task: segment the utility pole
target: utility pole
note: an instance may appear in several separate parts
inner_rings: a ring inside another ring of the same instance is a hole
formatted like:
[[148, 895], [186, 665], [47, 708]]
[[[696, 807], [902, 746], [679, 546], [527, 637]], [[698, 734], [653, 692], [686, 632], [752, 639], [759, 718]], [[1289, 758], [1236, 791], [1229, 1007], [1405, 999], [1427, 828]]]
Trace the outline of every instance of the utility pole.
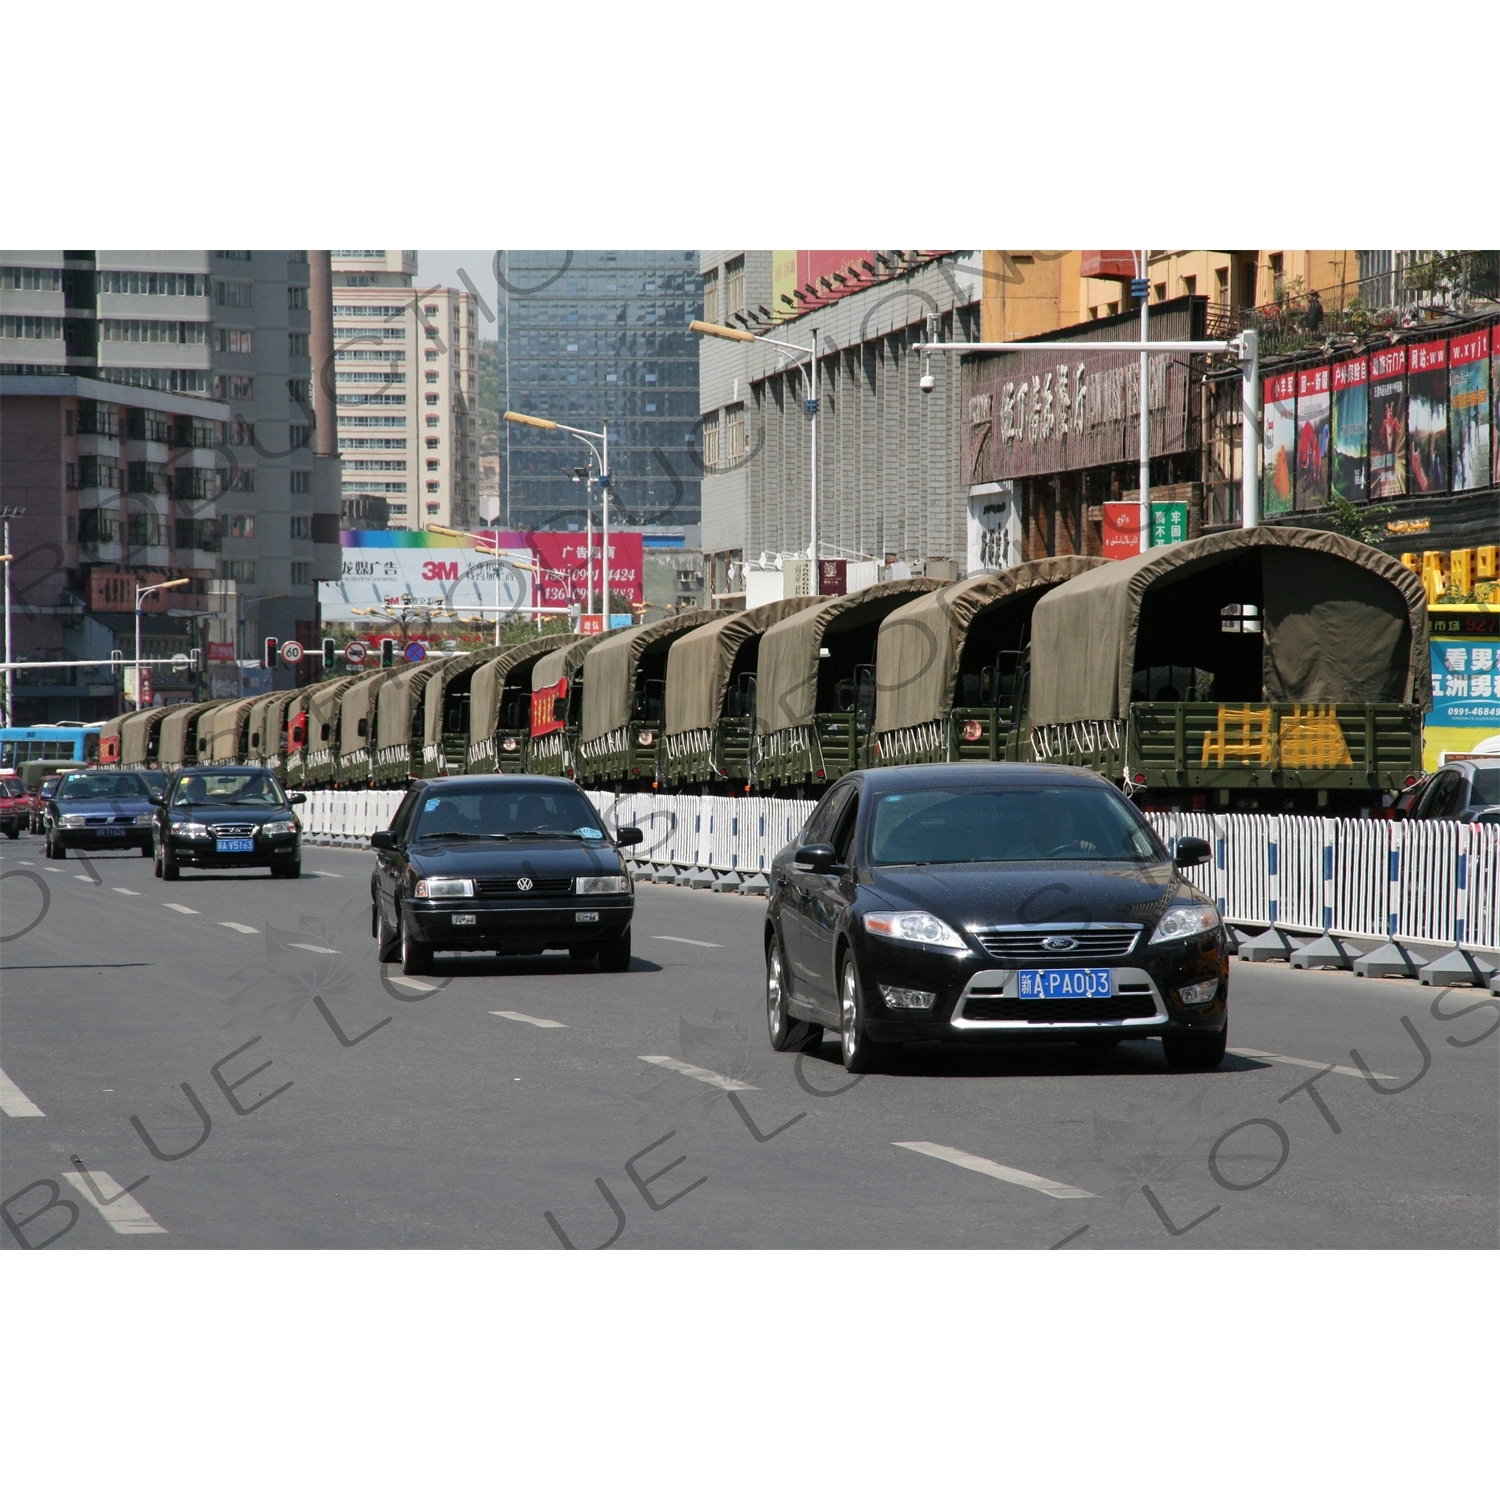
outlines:
[[[25, 508], [7, 506], [0, 509], [4, 517], [4, 539], [3, 543], [4, 571], [5, 660], [9, 664], [13, 659], [11, 570], [12, 556], [10, 518], [25, 514]], [[13, 673], [8, 665], [5, 674], [5, 689], [4, 722], [7, 727], [14, 727], [13, 693]]]

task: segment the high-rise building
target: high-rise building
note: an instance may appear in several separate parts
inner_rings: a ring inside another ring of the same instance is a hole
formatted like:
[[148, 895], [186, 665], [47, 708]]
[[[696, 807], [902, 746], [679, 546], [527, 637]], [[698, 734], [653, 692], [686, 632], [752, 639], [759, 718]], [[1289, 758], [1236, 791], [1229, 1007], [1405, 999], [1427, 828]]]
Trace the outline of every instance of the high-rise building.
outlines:
[[[702, 297], [697, 251], [503, 251], [499, 258], [499, 382], [501, 407], [596, 431], [609, 421], [612, 526], [694, 525], [699, 521], [701, 469], [698, 438], [698, 349], [686, 326], [700, 315]], [[571, 472], [590, 463], [587, 449], [568, 435], [506, 423], [501, 433], [501, 515], [504, 525], [524, 529], [565, 529], [584, 526], [584, 491]]]
[[430, 523], [463, 529], [478, 523], [478, 334], [476, 301], [470, 294], [445, 287], [419, 287], [417, 252], [408, 250], [339, 250], [332, 252], [334, 372], [345, 515], [366, 526], [383, 500], [392, 530], [420, 530]]
[[[27, 444], [6, 442], [6, 486], [24, 465], [29, 500], [13, 544], [50, 563], [36, 578], [16, 650], [41, 658], [75, 659], [86, 635], [91, 658], [112, 635], [112, 647], [133, 654], [134, 588], [175, 575], [192, 583], [156, 608], [143, 655], [171, 655], [213, 643], [232, 644], [234, 657], [258, 656], [262, 635], [313, 643], [318, 635], [317, 581], [340, 573], [337, 461], [315, 455], [310, 343], [310, 265], [307, 251], [104, 251], [0, 252], [0, 376], [12, 435], [24, 425]], [[161, 673], [157, 689], [169, 693], [216, 690], [212, 673]], [[18, 680], [17, 701], [41, 679]]]

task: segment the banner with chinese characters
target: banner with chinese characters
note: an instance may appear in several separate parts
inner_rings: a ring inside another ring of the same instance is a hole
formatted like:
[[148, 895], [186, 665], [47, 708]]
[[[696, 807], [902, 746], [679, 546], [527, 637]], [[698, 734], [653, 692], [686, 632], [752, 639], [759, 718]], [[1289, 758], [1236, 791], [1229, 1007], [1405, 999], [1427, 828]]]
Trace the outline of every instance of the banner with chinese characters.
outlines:
[[1263, 384], [1263, 430], [1264, 470], [1262, 478], [1262, 514], [1268, 516], [1283, 514], [1292, 509], [1296, 434], [1296, 377], [1291, 371], [1267, 378]]
[[1326, 505], [1328, 490], [1328, 465], [1330, 446], [1331, 370], [1328, 365], [1297, 371], [1296, 509], [1303, 510], [1322, 508]]
[[1491, 350], [1488, 330], [1481, 331], [1451, 340], [1449, 383], [1449, 428], [1452, 486], [1455, 491], [1483, 488], [1491, 481], [1491, 412], [1490, 389]]
[[1448, 391], [1447, 340], [1411, 345], [1408, 350], [1408, 430], [1410, 485], [1412, 494], [1442, 493], [1449, 490], [1448, 417]]
[[1371, 499], [1398, 497], [1407, 494], [1408, 460], [1406, 413], [1406, 350], [1403, 345], [1371, 352], [1369, 363], [1369, 494]]
[[1151, 516], [1150, 545], [1154, 547], [1177, 544], [1188, 540], [1188, 505], [1184, 502], [1151, 502]]
[[1347, 502], [1359, 504], [1368, 499], [1367, 466], [1369, 455], [1369, 376], [1368, 359], [1362, 357], [1333, 365], [1332, 370], [1332, 459], [1330, 482], [1333, 496]]

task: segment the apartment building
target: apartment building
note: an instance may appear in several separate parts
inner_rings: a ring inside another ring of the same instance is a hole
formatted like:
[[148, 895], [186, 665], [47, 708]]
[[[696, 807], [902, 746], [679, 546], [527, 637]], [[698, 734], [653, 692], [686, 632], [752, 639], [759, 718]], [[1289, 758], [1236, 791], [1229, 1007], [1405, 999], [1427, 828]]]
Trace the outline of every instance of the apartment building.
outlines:
[[[13, 526], [13, 545], [45, 564], [28, 599], [29, 618], [17, 632], [17, 652], [73, 660], [81, 653], [62, 639], [56, 622], [88, 617], [92, 641], [134, 653], [134, 587], [166, 577], [188, 576], [193, 586], [176, 592], [160, 613], [157, 655], [232, 643], [234, 658], [257, 656], [263, 634], [315, 643], [319, 632], [316, 584], [340, 573], [336, 461], [316, 458], [310, 352], [309, 265], [307, 251], [0, 251], [0, 389], [6, 405], [5, 489], [24, 479], [27, 515]], [[164, 694], [218, 690], [206, 671], [157, 679]]]
[[383, 501], [391, 530], [420, 530], [431, 523], [462, 529], [478, 524], [478, 313], [472, 295], [446, 287], [420, 288], [417, 252], [409, 250], [340, 250], [332, 252], [334, 373], [345, 514], [366, 517], [378, 514]]

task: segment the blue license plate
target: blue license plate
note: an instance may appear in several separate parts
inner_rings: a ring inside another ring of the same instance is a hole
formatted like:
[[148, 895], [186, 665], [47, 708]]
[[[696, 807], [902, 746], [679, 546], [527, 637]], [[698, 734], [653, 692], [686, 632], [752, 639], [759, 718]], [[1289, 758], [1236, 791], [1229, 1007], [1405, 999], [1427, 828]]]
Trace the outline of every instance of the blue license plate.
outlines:
[[219, 838], [216, 842], [216, 848], [218, 853], [249, 853], [254, 852], [254, 838]]
[[108, 827], [102, 827], [89, 830], [99, 837], [123, 837], [125, 830], [122, 828]]
[[1021, 999], [1101, 998], [1112, 996], [1112, 974], [1108, 968], [1069, 968], [1062, 969], [1022, 970], [1018, 976], [1018, 994]]

